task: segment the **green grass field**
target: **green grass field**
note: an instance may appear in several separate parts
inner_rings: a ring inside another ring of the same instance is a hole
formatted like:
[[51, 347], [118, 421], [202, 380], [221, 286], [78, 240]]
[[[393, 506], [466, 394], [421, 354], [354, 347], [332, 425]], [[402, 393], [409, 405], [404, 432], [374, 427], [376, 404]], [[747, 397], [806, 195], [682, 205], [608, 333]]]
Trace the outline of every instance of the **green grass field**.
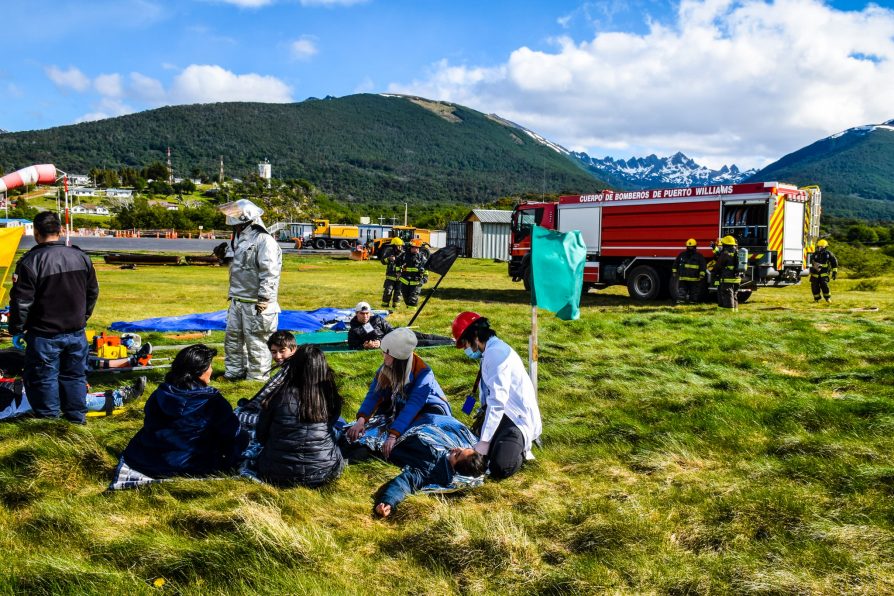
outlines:
[[[666, 303], [634, 304], [620, 287], [584, 296], [580, 321], [564, 322], [540, 311], [540, 401], [544, 422], [544, 446], [533, 463], [511, 479], [452, 497], [412, 496], [388, 522], [371, 517], [372, 492], [398, 470], [378, 461], [351, 466], [340, 480], [322, 490], [279, 490], [239, 479], [179, 480], [136, 491], [104, 494], [119, 453], [141, 424], [143, 399], [119, 417], [92, 419], [85, 428], [42, 419], [0, 424], [0, 593], [143, 594], [271, 594], [502, 593], [529, 594], [648, 593], [873, 594], [894, 592], [894, 276], [857, 281], [844, 277], [833, 285], [834, 304], [813, 304], [808, 285], [760, 290], [736, 314], [707, 305], [675, 308]], [[225, 268], [149, 268], [128, 272], [97, 263], [102, 294], [92, 324], [99, 330], [113, 321], [225, 308]], [[468, 308], [489, 317], [498, 333], [526, 357], [531, 312], [524, 292], [507, 278], [505, 264], [460, 260], [416, 323], [422, 331], [447, 334], [454, 314]], [[374, 262], [288, 257], [280, 290], [283, 309], [350, 306], [362, 299], [377, 305], [384, 268]], [[474, 379], [476, 366], [459, 351], [448, 348], [423, 351], [457, 413]], [[351, 418], [381, 357], [375, 352], [330, 354]], [[257, 384], [214, 381], [232, 403], [253, 393]], [[406, 323], [409, 311], [392, 314], [391, 323]], [[186, 343], [153, 333], [153, 343]], [[105, 377], [96, 384], [103, 388], [117, 379]]]

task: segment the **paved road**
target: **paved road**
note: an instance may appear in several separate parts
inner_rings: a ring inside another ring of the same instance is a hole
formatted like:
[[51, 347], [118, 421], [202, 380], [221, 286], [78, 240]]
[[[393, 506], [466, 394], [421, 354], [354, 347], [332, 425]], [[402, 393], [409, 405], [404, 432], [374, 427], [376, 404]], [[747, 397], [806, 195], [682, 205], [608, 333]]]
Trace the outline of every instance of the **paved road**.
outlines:
[[[136, 238], [92, 237], [72, 237], [72, 244], [76, 245], [88, 252], [95, 253], [122, 252], [135, 252], [184, 253], [211, 254], [213, 248], [225, 240], [173, 239]], [[339, 251], [295, 250], [293, 242], [279, 242], [283, 252], [289, 253], [312, 254], [346, 254], [348, 251]], [[24, 236], [18, 248], [26, 250], [34, 246], [34, 239], [30, 236]]]

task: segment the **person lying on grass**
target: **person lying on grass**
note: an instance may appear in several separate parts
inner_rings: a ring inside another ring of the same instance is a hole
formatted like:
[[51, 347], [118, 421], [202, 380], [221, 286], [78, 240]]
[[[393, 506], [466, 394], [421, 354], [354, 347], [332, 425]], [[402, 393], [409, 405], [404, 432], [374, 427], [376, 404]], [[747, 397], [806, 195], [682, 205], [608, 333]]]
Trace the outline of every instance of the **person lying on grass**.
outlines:
[[[92, 412], [109, 415], [143, 394], [147, 381], [146, 377], [140, 376], [134, 383], [105, 391], [93, 392], [88, 391], [85, 398], [88, 417]], [[29, 417], [33, 412], [21, 380], [4, 377], [0, 379], [0, 420]]]
[[419, 423], [400, 437], [391, 452], [390, 461], [404, 468], [399, 475], [382, 486], [377, 492], [375, 499], [374, 514], [383, 517], [389, 517], [407, 496], [422, 489], [434, 492], [447, 492], [463, 486], [469, 487], [478, 485], [486, 470], [486, 462], [484, 456], [473, 449], [477, 439], [466, 426], [451, 416], [435, 415], [424, 415], [419, 418]]
[[196, 344], [180, 351], [175, 357], [163, 383], [154, 391], [147, 401], [143, 426], [131, 440], [122, 454], [116, 476], [110, 488], [123, 488], [141, 484], [128, 482], [122, 476], [133, 470], [147, 482], [177, 476], [207, 476], [227, 471], [235, 467], [244, 445], [239, 439], [239, 422], [230, 404], [217, 389], [209, 386], [212, 370], [212, 361], [217, 351], [202, 344]]
[[425, 414], [451, 415], [450, 408], [432, 370], [414, 351], [418, 340], [411, 329], [398, 327], [381, 340], [380, 349], [383, 354], [383, 364], [378, 370], [358, 411], [356, 421], [346, 432], [349, 441], [356, 441], [365, 433], [366, 424], [375, 413], [387, 415], [389, 421], [387, 431], [389, 436], [381, 448], [382, 455], [388, 459], [397, 439], [415, 425], [419, 416]]
[[257, 458], [257, 475], [261, 480], [282, 487], [300, 486], [317, 487], [335, 479], [341, 474], [345, 464], [336, 442], [333, 426], [339, 421], [343, 400], [337, 389], [333, 373], [322, 351], [317, 346], [303, 345], [282, 365], [283, 384], [278, 390], [266, 396], [261, 403], [261, 409], [255, 429], [256, 437], [262, 448]]

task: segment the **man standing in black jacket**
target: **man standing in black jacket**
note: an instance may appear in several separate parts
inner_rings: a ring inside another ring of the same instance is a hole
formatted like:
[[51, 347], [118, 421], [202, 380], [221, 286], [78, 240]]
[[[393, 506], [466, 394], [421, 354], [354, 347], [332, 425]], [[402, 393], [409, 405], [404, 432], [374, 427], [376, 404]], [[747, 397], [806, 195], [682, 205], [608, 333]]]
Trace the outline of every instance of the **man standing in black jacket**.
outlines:
[[86, 324], [93, 311], [99, 292], [95, 273], [90, 258], [77, 247], [68, 247], [60, 240], [61, 222], [54, 212], [42, 212], [34, 218], [34, 236], [37, 244], [20, 259], [15, 270], [10, 298], [9, 328], [15, 346], [21, 346], [23, 335], [26, 346], [23, 379], [26, 392], [36, 417], [57, 418], [61, 415], [70, 422], [85, 424], [86, 404], [86, 377], [88, 349], [85, 333]]

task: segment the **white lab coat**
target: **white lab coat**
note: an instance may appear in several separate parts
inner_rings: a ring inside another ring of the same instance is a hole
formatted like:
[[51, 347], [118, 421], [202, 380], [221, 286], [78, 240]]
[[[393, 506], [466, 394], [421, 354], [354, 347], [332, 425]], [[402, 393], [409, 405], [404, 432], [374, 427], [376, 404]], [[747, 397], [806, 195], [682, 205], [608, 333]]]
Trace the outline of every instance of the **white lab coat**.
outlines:
[[481, 442], [490, 442], [503, 416], [507, 416], [524, 434], [526, 453], [530, 453], [532, 443], [542, 434], [542, 422], [533, 384], [518, 354], [506, 343], [497, 337], [492, 337], [486, 343], [481, 362], [480, 398], [482, 405], [487, 407], [480, 438]]

